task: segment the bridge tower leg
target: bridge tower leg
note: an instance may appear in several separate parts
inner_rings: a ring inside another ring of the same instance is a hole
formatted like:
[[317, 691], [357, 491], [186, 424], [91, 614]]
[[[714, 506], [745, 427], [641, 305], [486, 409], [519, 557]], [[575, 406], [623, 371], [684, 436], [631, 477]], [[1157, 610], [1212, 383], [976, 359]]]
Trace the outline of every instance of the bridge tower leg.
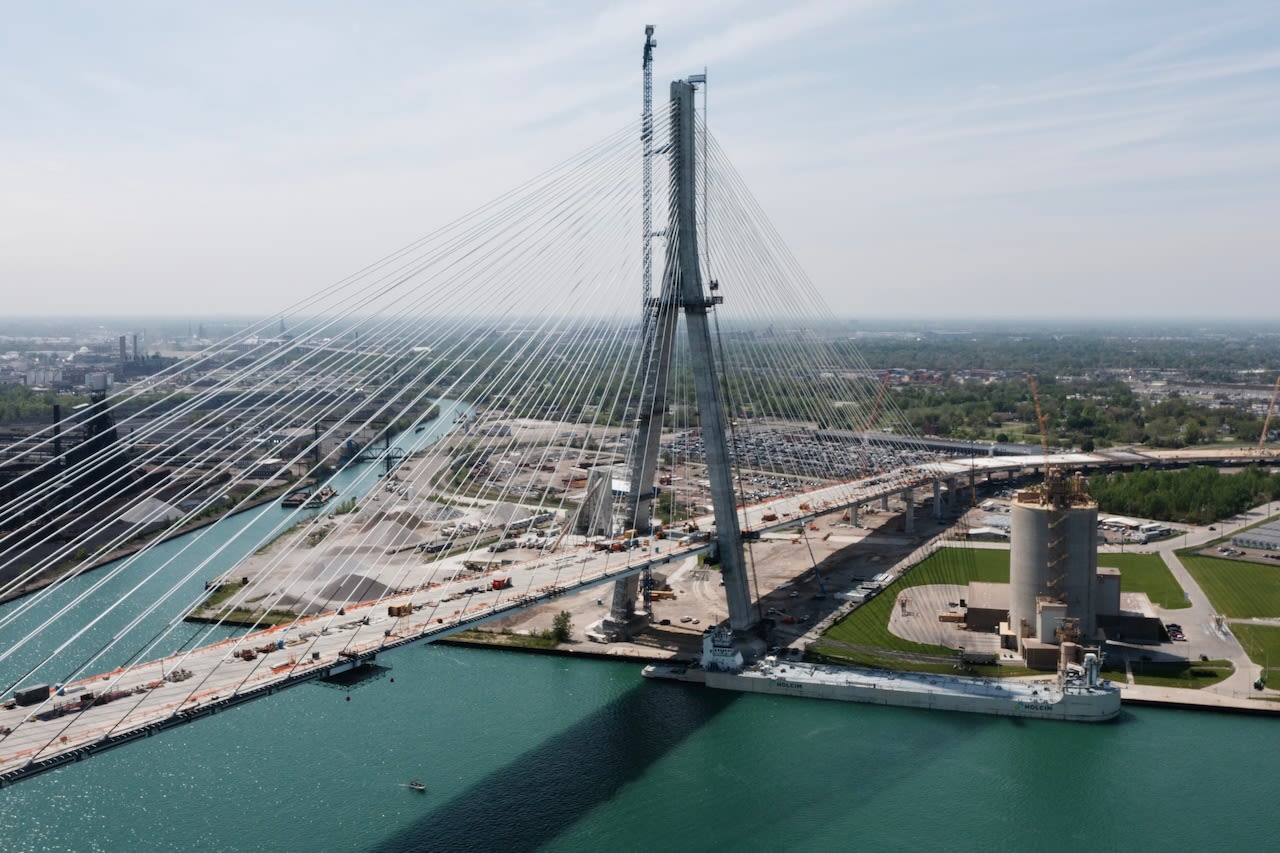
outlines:
[[[726, 421], [707, 312], [723, 298], [705, 294], [700, 270], [696, 213], [694, 83], [682, 80], [671, 83], [671, 138], [669, 149], [672, 191], [670, 199], [667, 248], [660, 294], [646, 312], [652, 311], [651, 335], [646, 335], [645, 390], [642, 397], [637, 436], [634, 443], [630, 498], [631, 518], [637, 531], [649, 529], [662, 420], [666, 405], [666, 387], [679, 316], [683, 312], [692, 365], [701, 432], [706, 455], [715, 521], [715, 549], [724, 582], [731, 629], [748, 654], [763, 643], [753, 635], [759, 619], [751, 600], [726, 433]], [[617, 583], [606, 628], [626, 624], [634, 613], [635, 580]]]

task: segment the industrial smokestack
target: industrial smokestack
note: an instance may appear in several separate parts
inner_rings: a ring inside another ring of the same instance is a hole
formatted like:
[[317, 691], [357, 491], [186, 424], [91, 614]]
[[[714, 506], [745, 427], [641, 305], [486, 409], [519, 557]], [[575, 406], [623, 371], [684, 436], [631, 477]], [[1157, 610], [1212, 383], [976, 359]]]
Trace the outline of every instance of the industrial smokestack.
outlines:
[[132, 345], [133, 362], [139, 362], [138, 338], [138, 334], [134, 334], [132, 338]]

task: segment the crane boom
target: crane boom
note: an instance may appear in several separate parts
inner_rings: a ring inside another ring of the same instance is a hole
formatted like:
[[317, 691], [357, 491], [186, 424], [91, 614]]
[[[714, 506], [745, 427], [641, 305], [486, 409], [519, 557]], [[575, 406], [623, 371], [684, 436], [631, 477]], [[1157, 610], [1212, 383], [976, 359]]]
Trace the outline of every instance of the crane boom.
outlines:
[[1280, 396], [1280, 376], [1278, 376], [1274, 385], [1269, 405], [1262, 429], [1258, 444], [1258, 451], [1263, 450], [1267, 439], [1270, 425], [1276, 406], [1278, 396]]
[[874, 429], [879, 414], [885, 400], [892, 377], [892, 373], [886, 371], [882, 378], [873, 407], [867, 421], [865, 429], [869, 431]]
[[1045, 457], [1046, 473], [1048, 469], [1049, 443], [1047, 427], [1047, 416], [1043, 414], [1037, 383], [1033, 374], [1028, 372], [1026, 376], [1033, 400], [1042, 447], [1042, 451]]

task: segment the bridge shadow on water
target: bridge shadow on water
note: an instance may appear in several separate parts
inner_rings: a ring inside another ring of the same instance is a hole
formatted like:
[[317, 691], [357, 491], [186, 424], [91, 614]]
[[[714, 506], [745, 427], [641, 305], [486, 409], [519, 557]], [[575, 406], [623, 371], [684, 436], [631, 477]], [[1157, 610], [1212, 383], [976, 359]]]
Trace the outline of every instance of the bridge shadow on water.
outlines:
[[622, 787], [644, 775], [645, 771], [736, 701], [740, 694], [688, 685], [646, 682], [437, 806], [430, 815], [371, 849], [378, 851], [474, 850], [533, 851], [545, 846], [581, 816], [614, 797]]

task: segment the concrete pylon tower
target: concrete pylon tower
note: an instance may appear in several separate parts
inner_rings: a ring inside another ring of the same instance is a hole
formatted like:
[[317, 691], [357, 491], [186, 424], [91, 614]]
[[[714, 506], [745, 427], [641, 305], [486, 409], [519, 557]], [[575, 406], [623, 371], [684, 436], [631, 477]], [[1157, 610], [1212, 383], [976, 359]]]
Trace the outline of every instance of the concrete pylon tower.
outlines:
[[612, 499], [613, 471], [608, 468], [593, 468], [589, 473], [586, 493], [574, 523], [574, 533], [586, 536], [610, 536], [613, 531], [613, 503]]
[[[645, 343], [644, 386], [633, 453], [629, 510], [636, 530], [650, 530], [654, 483], [671, 360], [681, 311], [684, 315], [702, 436], [705, 448], [716, 527], [715, 541], [726, 592], [730, 626], [737, 637], [746, 638], [759, 621], [751, 602], [726, 435], [726, 422], [707, 312], [723, 298], [705, 294], [699, 262], [696, 208], [696, 186], [694, 82], [683, 80], [671, 83], [671, 139], [668, 148], [672, 183], [664, 270], [660, 295], [645, 307], [648, 323]], [[633, 579], [616, 584], [609, 621], [624, 625], [634, 612], [637, 581]]]

